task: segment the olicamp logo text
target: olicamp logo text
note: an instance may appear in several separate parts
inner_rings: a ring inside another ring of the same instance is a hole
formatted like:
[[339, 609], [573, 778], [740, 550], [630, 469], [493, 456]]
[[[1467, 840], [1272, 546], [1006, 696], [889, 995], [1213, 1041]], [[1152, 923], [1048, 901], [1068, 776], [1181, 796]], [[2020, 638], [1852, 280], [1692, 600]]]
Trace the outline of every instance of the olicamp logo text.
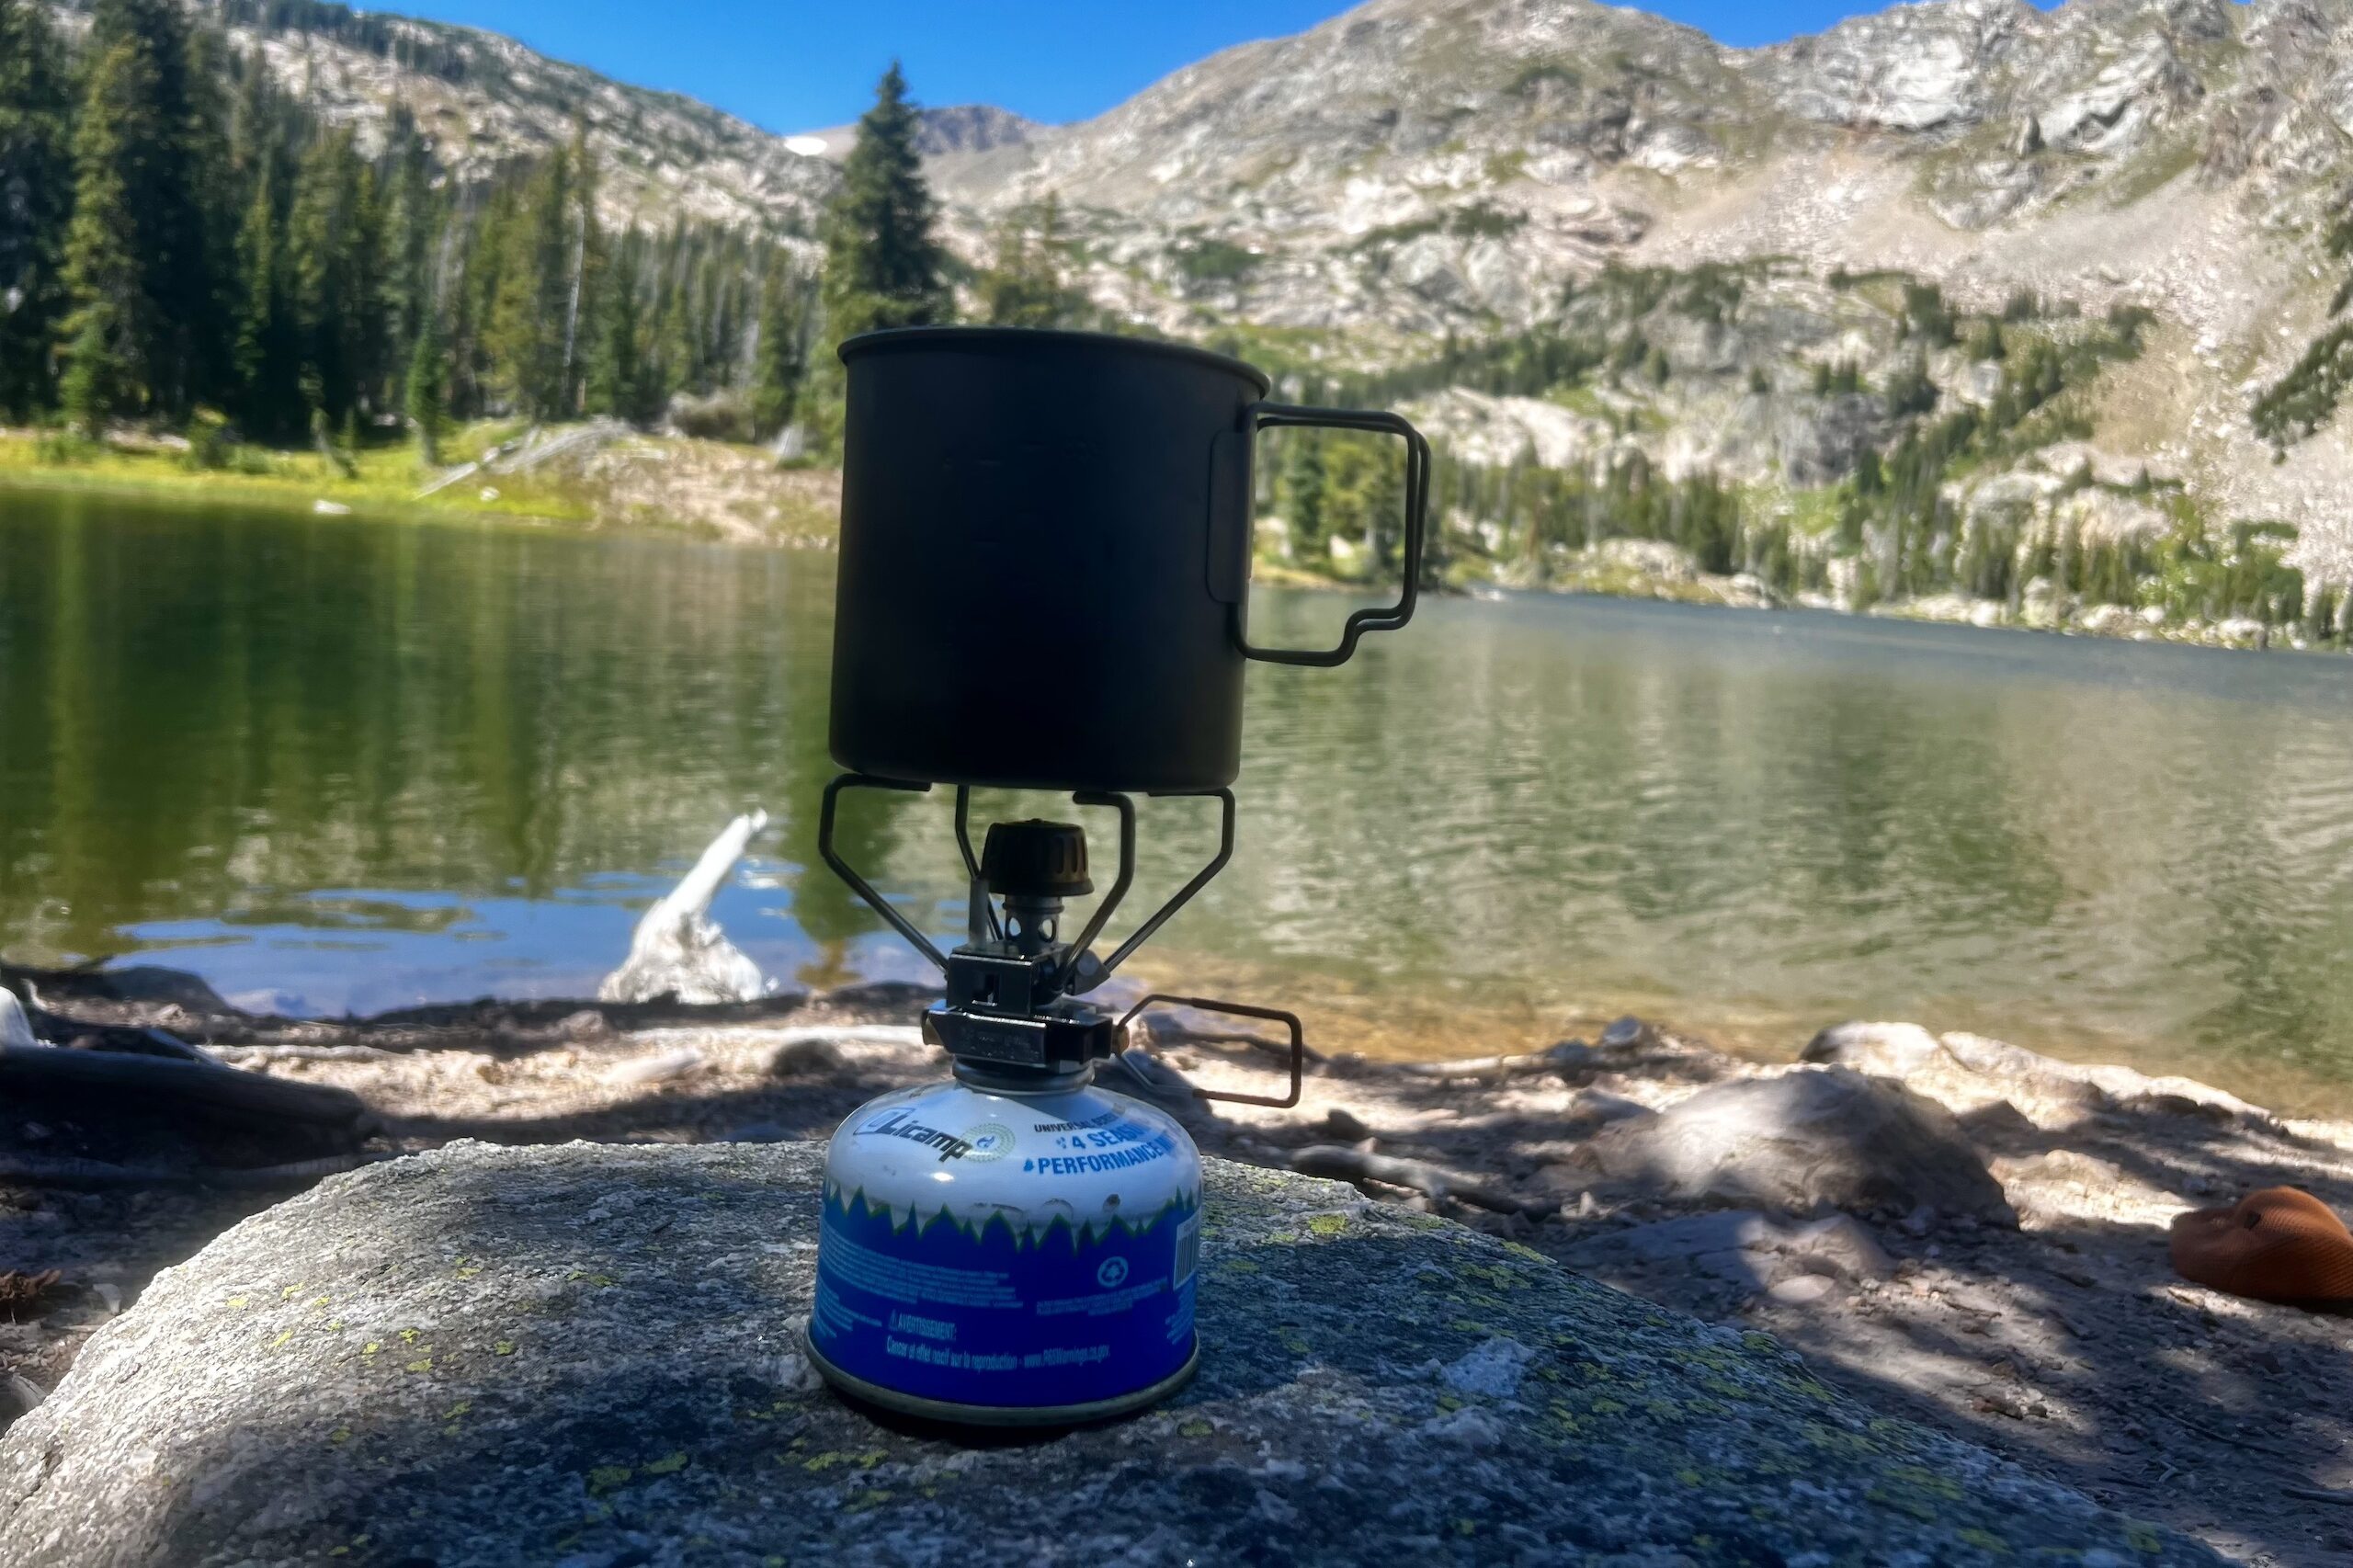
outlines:
[[972, 1152], [972, 1145], [960, 1137], [920, 1122], [904, 1111], [892, 1110], [858, 1128], [856, 1136], [886, 1136], [903, 1139], [939, 1150], [940, 1162], [961, 1158]]

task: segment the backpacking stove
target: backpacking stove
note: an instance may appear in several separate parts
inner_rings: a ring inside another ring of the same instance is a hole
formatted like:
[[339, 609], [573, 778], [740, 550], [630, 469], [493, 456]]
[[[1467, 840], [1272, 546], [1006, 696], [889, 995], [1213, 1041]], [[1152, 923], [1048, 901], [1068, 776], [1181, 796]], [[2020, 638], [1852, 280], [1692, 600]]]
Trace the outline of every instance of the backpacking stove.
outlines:
[[[883, 1095], [849, 1116], [829, 1144], [810, 1352], [820, 1372], [846, 1394], [907, 1414], [969, 1425], [1063, 1425], [1149, 1406], [1182, 1386], [1198, 1361], [1194, 1305], [1201, 1209], [1201, 1160], [1174, 1117], [1094, 1083], [1097, 1064], [1122, 1054], [1138, 1015], [1164, 1003], [1278, 1022], [1289, 1031], [1289, 1090], [1279, 1096], [1193, 1091], [1202, 1098], [1283, 1108], [1299, 1102], [1305, 1053], [1300, 1019], [1284, 1010], [1154, 993], [1116, 1016], [1086, 999], [1227, 864], [1233, 848], [1244, 663], [1343, 664], [1362, 632], [1404, 625], [1420, 575], [1428, 474], [1427, 445], [1397, 415], [1271, 405], [1257, 370], [1195, 349], [1080, 334], [926, 327], [851, 339], [830, 749], [847, 771], [825, 788], [818, 839], [824, 863], [946, 978], [923, 1029], [951, 1059], [950, 1081]], [[1404, 585], [1395, 605], [1352, 613], [1334, 650], [1259, 650], [1246, 642], [1251, 444], [1256, 429], [1312, 425], [1398, 435], [1405, 445]], [[945, 953], [838, 852], [835, 827], [842, 797], [854, 790], [925, 791], [953, 784], [955, 835], [968, 881], [965, 941]], [[1106, 956], [1095, 945], [1133, 884], [1138, 794], [1215, 801], [1220, 838], [1209, 861]], [[1082, 826], [1039, 818], [990, 824], [976, 853], [969, 820], [973, 788], [1049, 790], [1117, 816], [1118, 871], [1074, 938], [1062, 938], [1067, 905], [1096, 892]]]

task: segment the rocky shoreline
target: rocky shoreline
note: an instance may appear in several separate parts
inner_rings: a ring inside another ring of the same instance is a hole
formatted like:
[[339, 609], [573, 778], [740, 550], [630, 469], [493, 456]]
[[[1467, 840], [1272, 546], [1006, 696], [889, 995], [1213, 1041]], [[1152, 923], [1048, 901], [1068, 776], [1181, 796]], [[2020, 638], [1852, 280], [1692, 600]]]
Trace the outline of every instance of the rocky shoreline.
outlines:
[[439, 469], [421, 467], [406, 446], [369, 448], [347, 473], [310, 451], [245, 449], [238, 463], [218, 468], [189, 467], [185, 437], [129, 430], [114, 431], [106, 444], [57, 451], [38, 432], [0, 426], [0, 491], [118, 496], [129, 501], [215, 505], [230, 502], [263, 508], [396, 520], [442, 519], [692, 540], [744, 547], [831, 550], [837, 531], [839, 470], [781, 463], [763, 448], [668, 433], [643, 433], [612, 421], [591, 421], [506, 434], [504, 425], [487, 425], [449, 437], [450, 453], [480, 447], [477, 456]]
[[2252, 619], [2171, 620], [2161, 608], [2075, 603], [2039, 582], [2017, 608], [1951, 593], [1883, 601], [1859, 611], [1836, 596], [1809, 594], [1786, 600], [1752, 575], [1720, 576], [1700, 572], [1676, 547], [1652, 540], [1617, 540], [1581, 551], [1540, 586], [1504, 584], [1529, 591], [1660, 601], [1754, 610], [1806, 609], [1866, 618], [2238, 651], [2342, 651], [2312, 645], [2295, 628], [2275, 628]]
[[[2202, 1085], [2063, 1063], [1976, 1037], [1879, 1024], [1826, 1029], [1793, 1062], [1760, 1063], [1630, 1018], [1599, 1037], [1449, 1062], [1317, 1060], [1298, 1110], [1197, 1106], [1185, 1087], [1268, 1084], [1277, 1058], [1216, 1020], [1176, 1014], [1119, 1085], [1179, 1109], [1207, 1153], [1353, 1180], [1371, 1197], [1461, 1218], [1653, 1301], [1772, 1334], [1846, 1392], [1981, 1444], [2126, 1513], [2175, 1526], [2251, 1564], [2323, 1564], [2353, 1552], [2353, 1381], [2338, 1318], [2227, 1297], [2174, 1278], [2164, 1244], [2172, 1216], [2273, 1185], [2298, 1185], [2343, 1211], [2353, 1207], [2353, 1124], [2286, 1120]], [[250, 1017], [166, 971], [52, 974], [8, 969], [0, 979], [37, 1001], [32, 1022], [45, 1041], [135, 1051], [159, 1029], [249, 1074], [358, 1096], [366, 1120], [330, 1137], [113, 1108], [16, 1102], [0, 1126], [0, 1271], [21, 1281], [0, 1323], [0, 1415], [9, 1419], [57, 1384], [86, 1335], [137, 1297], [153, 1273], [321, 1172], [455, 1142], [758, 1142], [822, 1136], [862, 1099], [940, 1071], [911, 1025], [927, 993], [881, 985], [732, 1006], [483, 1003], [330, 1023]], [[259, 1186], [222, 1174], [294, 1166]]]

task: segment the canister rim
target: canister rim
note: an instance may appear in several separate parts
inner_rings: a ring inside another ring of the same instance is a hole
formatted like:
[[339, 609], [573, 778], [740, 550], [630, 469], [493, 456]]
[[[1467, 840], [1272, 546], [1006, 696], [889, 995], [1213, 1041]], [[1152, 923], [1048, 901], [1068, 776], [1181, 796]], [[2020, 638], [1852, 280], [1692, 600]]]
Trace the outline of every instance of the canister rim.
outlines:
[[1255, 384], [1262, 397], [1271, 392], [1271, 380], [1265, 372], [1240, 359], [1190, 345], [1105, 333], [1035, 328], [941, 325], [892, 328], [861, 334], [844, 340], [837, 352], [845, 364], [856, 354], [931, 345], [1040, 348], [1053, 347], [1107, 348], [1177, 358], [1241, 377]]

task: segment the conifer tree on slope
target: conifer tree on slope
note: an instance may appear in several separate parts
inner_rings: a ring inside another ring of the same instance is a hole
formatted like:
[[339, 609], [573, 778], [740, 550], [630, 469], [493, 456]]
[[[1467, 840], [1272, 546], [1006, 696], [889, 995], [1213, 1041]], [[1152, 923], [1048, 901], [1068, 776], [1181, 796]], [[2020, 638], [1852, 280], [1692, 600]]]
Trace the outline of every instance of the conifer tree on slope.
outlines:
[[1321, 438], [1313, 432], [1293, 431], [1286, 435], [1290, 448], [1284, 460], [1280, 481], [1283, 506], [1294, 558], [1304, 562], [1319, 562], [1328, 558], [1329, 549], [1325, 517], [1326, 476]]
[[248, 69], [235, 102], [231, 131], [234, 189], [243, 193], [243, 210], [233, 245], [229, 304], [232, 345], [228, 403], [241, 431], [250, 438], [275, 442], [299, 437], [304, 422], [300, 389], [300, 359], [286, 233], [296, 169], [293, 149], [308, 127], [298, 107], [275, 86], [267, 70]]
[[67, 233], [64, 281], [74, 305], [63, 326], [68, 361], [60, 391], [66, 416], [84, 434], [97, 436], [109, 417], [142, 411], [152, 401], [155, 347], [165, 335], [156, 303], [146, 289], [145, 259], [130, 195], [135, 147], [153, 140], [152, 70], [142, 51], [125, 40], [100, 49], [89, 68], [82, 111], [74, 136], [74, 210]]
[[347, 129], [324, 135], [303, 156], [289, 225], [295, 306], [301, 345], [305, 395], [335, 426], [345, 426], [362, 406], [373, 407], [385, 378], [388, 331], [382, 290], [382, 243], [374, 171], [358, 153], [353, 133]]
[[999, 228], [995, 265], [983, 274], [978, 285], [984, 312], [993, 324], [1051, 328], [1066, 325], [1084, 317], [1087, 301], [1066, 281], [1062, 266], [1063, 244], [1058, 198], [1051, 191], [1036, 211], [1034, 224], [1025, 213], [1007, 218]]
[[564, 340], [569, 312], [574, 246], [571, 152], [563, 147], [549, 155], [527, 185], [505, 250], [486, 342], [492, 358], [501, 367], [504, 387], [516, 411], [532, 418], [560, 418], [570, 411], [565, 404]]
[[430, 154], [405, 102], [396, 102], [389, 118], [386, 138], [387, 193], [384, 202], [384, 295], [392, 338], [386, 362], [403, 373], [415, 358], [415, 347], [425, 327], [425, 316], [433, 307], [434, 234], [440, 218], [439, 202], [432, 187]]
[[491, 347], [496, 303], [503, 285], [517, 200], [515, 181], [504, 179], [494, 186], [472, 221], [457, 221], [451, 267], [440, 290], [449, 348], [449, 400], [452, 415], [460, 418], [478, 418], [489, 412], [497, 378]]
[[439, 442], [446, 421], [446, 354], [440, 333], [438, 313], [429, 299], [425, 302], [404, 381], [405, 413], [417, 443], [419, 460], [427, 467], [439, 463]]
[[592, 348], [585, 402], [589, 412], [612, 415], [639, 425], [650, 422], [658, 412], [659, 388], [653, 386], [645, 349], [642, 312], [643, 262], [649, 242], [634, 224], [612, 245], [606, 303]]
[[252, 195], [236, 242], [238, 277], [233, 357], [236, 387], [234, 406], [242, 427], [249, 437], [266, 440], [290, 439], [301, 426], [300, 354], [282, 238], [285, 218], [279, 195], [279, 176], [268, 160], [257, 170]]
[[184, 13], [177, 17], [183, 40], [178, 153], [188, 187], [184, 212], [188, 223], [188, 261], [171, 281], [171, 309], [191, 312], [186, 341], [190, 357], [189, 403], [222, 401], [232, 390], [230, 305], [233, 298], [234, 238], [240, 217], [230, 135], [231, 56], [225, 34], [209, 19], [192, 27]]
[[933, 233], [934, 204], [920, 168], [917, 108], [907, 100], [904, 77], [895, 61], [878, 85], [876, 102], [858, 121], [857, 142], [844, 164], [842, 184], [825, 219], [824, 298], [829, 330], [837, 339], [877, 328], [939, 324], [952, 318], [954, 300], [943, 275], [945, 256]]
[[0, 417], [26, 420], [49, 405], [53, 394], [55, 341], [65, 303], [60, 275], [73, 187], [70, 133], [71, 97], [63, 51], [41, 9], [30, 0], [0, 0]]
[[218, 221], [207, 204], [224, 186], [227, 162], [218, 93], [221, 68], [210, 47], [192, 38], [175, 0], [100, 0], [92, 14], [88, 69], [75, 138], [75, 220], [69, 230], [66, 279], [74, 311], [66, 331], [71, 357], [87, 351], [108, 357], [75, 381], [84, 404], [103, 391], [108, 413], [152, 412], [177, 417], [226, 382], [229, 357], [221, 275], [233, 220]]
[[804, 283], [784, 256], [772, 256], [763, 274], [758, 318], [755, 377], [751, 413], [754, 439], [765, 442], [775, 439], [793, 417], [804, 370]]
[[559, 392], [560, 406], [566, 415], [579, 410], [586, 394], [598, 324], [605, 308], [608, 248], [597, 211], [597, 171], [595, 154], [587, 143], [585, 121], [575, 119], [569, 152], [568, 226], [570, 247], [565, 254], [566, 308]]

